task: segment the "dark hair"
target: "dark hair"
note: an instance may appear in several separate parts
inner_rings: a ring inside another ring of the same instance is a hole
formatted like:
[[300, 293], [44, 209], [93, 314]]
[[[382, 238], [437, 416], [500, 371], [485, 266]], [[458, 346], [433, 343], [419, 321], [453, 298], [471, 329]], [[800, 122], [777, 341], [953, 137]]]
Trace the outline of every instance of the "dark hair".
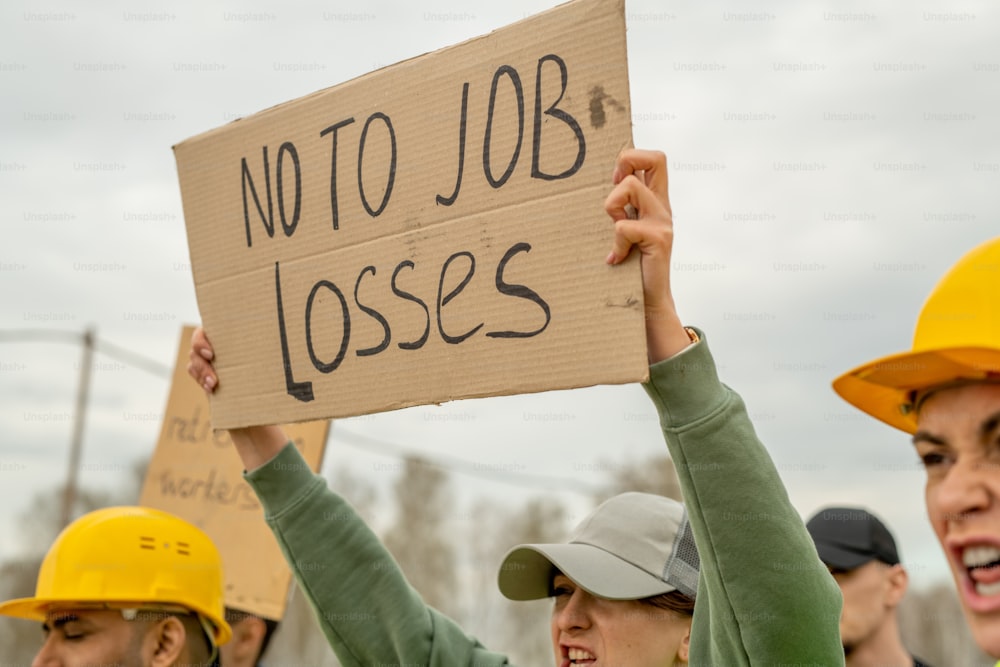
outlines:
[[[693, 616], [695, 605], [695, 599], [675, 590], [670, 592], [644, 598], [640, 598], [635, 601], [661, 609], [675, 612], [685, 616]], [[552, 582], [557, 575], [567, 576], [553, 565], [549, 581], [549, 596], [554, 596]]]
[[260, 649], [257, 658], [258, 662], [264, 654], [274, 633], [278, 626], [278, 621], [268, 618], [261, 617], [261, 619], [265, 624], [265, 633], [262, 640]]
[[641, 603], [687, 616], [692, 616], [695, 608], [695, 599], [675, 590], [670, 592], [650, 597], [644, 598], [637, 600]]
[[189, 640], [188, 646], [191, 653], [192, 665], [209, 665], [213, 659], [213, 651], [217, 653], [217, 647], [213, 638], [209, 637], [198, 615], [193, 612], [189, 614], [171, 614], [182, 622]]
[[140, 622], [142, 630], [133, 630], [133, 638], [138, 639], [157, 623], [166, 619], [173, 618], [181, 623], [185, 632], [185, 644], [189, 654], [190, 663], [192, 667], [198, 666], [213, 667], [217, 666], [217, 659], [213, 653], [213, 649], [217, 649], [213, 638], [209, 637], [197, 613], [192, 611], [187, 613], [179, 611], [160, 611], [153, 609], [139, 609], [129, 620]]
[[248, 617], [256, 617], [264, 623], [265, 627], [265, 632], [262, 639], [259, 651], [254, 661], [255, 663], [260, 661], [266, 650], [279, 624], [277, 620], [272, 619], [234, 608], [226, 607], [225, 612], [226, 621], [231, 625], [238, 623]]

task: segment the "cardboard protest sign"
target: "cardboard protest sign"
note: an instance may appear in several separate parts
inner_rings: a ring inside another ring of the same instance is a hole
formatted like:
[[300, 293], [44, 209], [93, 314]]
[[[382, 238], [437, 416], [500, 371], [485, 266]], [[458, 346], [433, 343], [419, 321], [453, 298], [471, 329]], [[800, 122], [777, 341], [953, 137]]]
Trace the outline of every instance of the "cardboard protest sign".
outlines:
[[616, 268], [604, 265], [614, 230], [603, 208], [616, 155], [632, 143], [623, 0], [575, 0], [477, 39], [415, 58], [267, 110], [187, 140], [174, 146], [196, 290], [203, 323], [215, 347], [220, 389], [213, 398], [212, 415], [217, 428], [355, 415], [455, 399], [637, 381], [647, 377], [641, 281], [636, 259]]
[[[168, 511], [195, 524], [211, 537], [221, 553], [225, 570], [225, 605], [278, 620], [284, 615], [291, 573], [273, 535], [264, 520], [262, 510], [253, 491], [242, 478], [243, 468], [228, 434], [223, 431], [213, 432], [209, 418], [209, 404], [205, 393], [186, 372], [187, 354], [193, 327], [184, 327], [159, 440], [149, 465], [140, 498], [141, 505]], [[320, 469], [330, 422], [320, 421], [285, 426], [286, 435], [298, 446], [313, 471]]]

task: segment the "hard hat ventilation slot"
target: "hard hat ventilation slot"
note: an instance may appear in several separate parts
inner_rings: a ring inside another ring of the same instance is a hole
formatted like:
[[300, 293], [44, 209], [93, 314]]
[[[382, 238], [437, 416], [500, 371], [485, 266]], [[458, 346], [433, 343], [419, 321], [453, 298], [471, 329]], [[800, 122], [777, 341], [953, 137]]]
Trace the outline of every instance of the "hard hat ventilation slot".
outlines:
[[176, 543], [177, 547], [177, 554], [186, 556], [190, 555], [190, 547], [189, 543], [179, 541]]
[[151, 537], [144, 536], [140, 536], [139, 539], [140, 543], [139, 545], [140, 549], [152, 550], [156, 550], [155, 542], [155, 538]]

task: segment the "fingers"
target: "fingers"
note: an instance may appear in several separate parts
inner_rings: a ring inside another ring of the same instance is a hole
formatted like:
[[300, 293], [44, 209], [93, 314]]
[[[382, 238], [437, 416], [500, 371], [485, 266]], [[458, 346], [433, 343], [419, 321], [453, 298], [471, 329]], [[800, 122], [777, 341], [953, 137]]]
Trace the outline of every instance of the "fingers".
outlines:
[[[671, 225], [650, 225], [642, 220], [618, 220], [615, 224], [615, 231], [611, 251], [607, 259], [607, 264], [617, 264], [624, 260], [628, 255], [632, 247], [636, 246], [644, 256], [664, 258], [665, 263], [669, 261], [673, 237]], [[652, 265], [643, 264], [644, 273], [651, 270]]]
[[193, 331], [191, 340], [192, 352], [196, 352], [200, 356], [209, 361], [212, 361], [214, 357], [214, 352], [210, 342], [202, 326], [200, 326]]
[[214, 351], [202, 327], [197, 327], [192, 335], [187, 371], [207, 393], [211, 393], [218, 386], [218, 380], [213, 367]]
[[[633, 217], [650, 217], [659, 218], [670, 214], [669, 203], [662, 199], [650, 188], [640, 181], [638, 177], [630, 174], [617, 184], [605, 200], [605, 210], [615, 221]], [[625, 205], [630, 205], [638, 212], [638, 216], [630, 216]]]
[[[617, 264], [627, 256], [633, 244], [638, 244], [644, 248], [667, 243], [667, 254], [669, 254], [669, 236], [664, 236], [664, 232], [672, 232], [671, 216], [669, 205], [665, 202], [633, 174], [629, 174], [615, 187], [605, 200], [605, 210], [615, 222], [616, 232], [612, 249], [606, 260], [608, 264]], [[638, 213], [638, 219], [633, 220], [628, 213], [627, 206], [634, 208]]]
[[632, 246], [640, 240], [639, 235], [636, 234], [634, 226], [629, 224], [629, 220], [621, 220], [616, 223], [615, 228], [615, 233], [613, 239], [612, 248], [606, 259], [606, 263], [613, 265], [622, 262], [628, 255]]
[[617, 185], [630, 175], [635, 175], [661, 199], [668, 202], [668, 180], [665, 154], [660, 151], [637, 149], [626, 149], [619, 154], [616, 163], [612, 178], [613, 183]]
[[[615, 186], [605, 201], [605, 209], [614, 221], [614, 235], [612, 249], [606, 260], [608, 264], [617, 264], [624, 260], [635, 246], [639, 251], [646, 322], [647, 355], [651, 364], [672, 356], [691, 343], [676, 311], [670, 283], [670, 264], [673, 242], [673, 224], [668, 192], [666, 157], [662, 152], [636, 149], [627, 149], [618, 156], [612, 177]], [[632, 210], [636, 211], [638, 216], [628, 215]]]

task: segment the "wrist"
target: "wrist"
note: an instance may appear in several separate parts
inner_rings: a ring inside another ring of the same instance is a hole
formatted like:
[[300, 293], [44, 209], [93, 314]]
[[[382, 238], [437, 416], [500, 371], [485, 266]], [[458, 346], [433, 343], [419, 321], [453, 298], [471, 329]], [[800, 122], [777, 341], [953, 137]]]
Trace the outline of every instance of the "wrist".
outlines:
[[670, 317], [654, 320], [647, 319], [646, 333], [648, 360], [651, 365], [675, 355], [693, 343], [694, 339], [683, 326], [675, 313]]
[[269, 425], [232, 429], [228, 431], [246, 471], [251, 471], [264, 465], [276, 456], [284, 447], [287, 442], [287, 438], [280, 426]]

